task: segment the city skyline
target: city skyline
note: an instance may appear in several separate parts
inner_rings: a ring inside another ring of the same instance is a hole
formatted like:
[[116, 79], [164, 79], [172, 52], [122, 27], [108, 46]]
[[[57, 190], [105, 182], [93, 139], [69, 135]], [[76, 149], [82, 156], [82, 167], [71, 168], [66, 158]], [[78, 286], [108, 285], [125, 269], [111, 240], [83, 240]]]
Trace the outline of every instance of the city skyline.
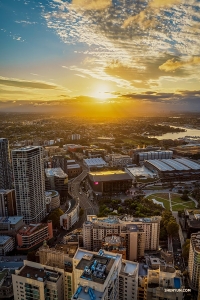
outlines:
[[[184, 0], [165, 0], [135, 1], [121, 0], [117, 1], [105, 0], [74, 0], [70, 1], [58, 0], [44, 1], [40, 2], [25, 0], [0, 1], [1, 13], [1, 26], [0, 37], [3, 42], [0, 52], [1, 56], [0, 69], [0, 111], [9, 111], [12, 107], [16, 111], [30, 110], [35, 111], [34, 105], [40, 105], [39, 110], [59, 109], [67, 106], [69, 113], [75, 113], [81, 110], [83, 117], [89, 107], [104, 107], [102, 114], [106, 111], [108, 115], [120, 115], [123, 106], [123, 114], [141, 112], [145, 109], [147, 113], [154, 111], [199, 111], [200, 92], [199, 88], [200, 76], [200, 43], [199, 38], [200, 26], [198, 10], [200, 6], [199, 0], [192, 0], [188, 3]], [[28, 101], [25, 105], [24, 99]]]

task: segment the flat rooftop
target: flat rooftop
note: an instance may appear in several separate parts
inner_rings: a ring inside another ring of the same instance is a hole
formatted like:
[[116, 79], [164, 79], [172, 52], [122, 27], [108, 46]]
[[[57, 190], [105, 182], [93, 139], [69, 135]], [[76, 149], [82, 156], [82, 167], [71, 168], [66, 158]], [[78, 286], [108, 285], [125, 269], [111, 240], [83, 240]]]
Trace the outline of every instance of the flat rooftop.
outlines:
[[134, 262], [123, 260], [122, 263], [121, 272], [126, 274], [127, 275], [131, 276], [136, 275], [137, 269], [138, 271], [139, 264]]
[[90, 167], [93, 166], [105, 166], [108, 164], [101, 158], [86, 158], [88, 159], [83, 159], [84, 163], [88, 166]]
[[127, 169], [134, 177], [138, 176], [136, 177], [140, 176], [153, 178], [156, 175], [153, 172], [144, 166], [140, 167], [135, 167], [127, 168]]
[[90, 179], [95, 182], [98, 182], [103, 181], [101, 182], [107, 181], [111, 181], [128, 180], [132, 180], [132, 179], [131, 175], [124, 171], [118, 170], [114, 170], [112, 171], [106, 171], [90, 172], [89, 175]]
[[2, 246], [6, 243], [11, 239], [13, 239], [9, 236], [3, 235], [4, 236], [0, 236], [0, 246]]
[[[91, 298], [88, 292], [89, 288], [90, 287], [80, 286], [81, 288], [80, 294], [79, 292], [78, 295], [78, 299], [90, 300], [91, 300]], [[91, 288], [93, 295], [96, 297], [92, 299], [101, 299], [103, 295], [103, 293], [92, 289]], [[74, 294], [74, 296], [75, 296], [78, 290], [77, 288]], [[72, 299], [77, 299], [77, 298], [73, 297]]]
[[67, 165], [67, 169], [73, 169], [80, 168], [80, 165], [78, 164], [70, 164], [72, 165]]
[[56, 177], [65, 178], [69, 176], [60, 168], [46, 168], [45, 171], [45, 173], [47, 177], [51, 177], [56, 176]]
[[26, 265], [20, 270], [20, 271], [18, 275], [24, 277], [33, 279], [39, 281], [43, 282], [46, 280], [54, 282], [57, 282], [60, 276], [60, 273], [57, 272], [49, 269], [49, 271], [45, 266], [45, 270], [38, 266], [38, 268]]
[[59, 196], [59, 193], [57, 191], [53, 190], [47, 190], [49, 191], [45, 191], [45, 196], [49, 197], [48, 196], [54, 197]]
[[40, 223], [36, 224], [31, 224], [21, 227], [19, 231], [17, 232], [21, 235], [29, 236], [30, 235], [43, 228], [48, 226], [48, 224], [46, 223]]
[[22, 220], [23, 220], [23, 216], [12, 216], [8, 217], [0, 217], [0, 223], [11, 223], [9, 224], [14, 225], [16, 224]]

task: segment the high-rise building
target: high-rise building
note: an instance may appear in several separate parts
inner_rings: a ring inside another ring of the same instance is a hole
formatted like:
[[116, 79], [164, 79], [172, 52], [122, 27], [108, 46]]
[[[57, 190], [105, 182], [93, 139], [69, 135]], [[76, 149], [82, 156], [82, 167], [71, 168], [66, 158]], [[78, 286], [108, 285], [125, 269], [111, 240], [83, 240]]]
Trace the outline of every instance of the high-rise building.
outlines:
[[15, 190], [14, 189], [10, 190], [1, 190], [0, 188], [0, 217], [9, 216], [13, 216], [17, 215], [16, 208]]
[[190, 243], [189, 257], [188, 264], [188, 270], [190, 282], [192, 287], [197, 290], [199, 288], [200, 276], [200, 232], [196, 233], [191, 234]]
[[12, 176], [10, 160], [9, 144], [7, 139], [3, 138], [0, 138], [0, 189], [11, 189], [12, 187]]
[[126, 258], [129, 260], [134, 260], [140, 257], [144, 256], [144, 250], [158, 250], [159, 246], [160, 219], [160, 217], [142, 218], [125, 217], [122, 220], [115, 216], [110, 216], [106, 218], [98, 218], [94, 215], [90, 216], [87, 216], [87, 221], [83, 225], [83, 235], [84, 247], [89, 250], [98, 251], [101, 247], [105, 237], [111, 235], [117, 235], [124, 238], [125, 242], [126, 252]]
[[57, 268], [48, 266], [48, 267], [40, 264], [29, 261], [24, 261], [24, 266], [20, 270], [16, 270], [12, 276], [14, 296], [15, 300], [22, 299], [32, 299], [37, 300], [54, 299], [61, 300], [66, 299], [64, 296], [64, 281], [65, 279], [64, 274], [64, 270]]
[[83, 300], [88, 299], [117, 300], [115, 299], [124, 300], [137, 300], [138, 276], [139, 263], [123, 260], [122, 255], [114, 253], [101, 250], [97, 253], [81, 249], [78, 249], [74, 257], [73, 262], [74, 281], [75, 287], [75, 291], [74, 295], [72, 299], [78, 299]]
[[46, 213], [45, 192], [45, 180], [44, 176], [43, 155], [43, 148], [39, 146], [29, 146], [23, 148], [12, 150], [12, 160], [14, 176], [14, 181], [16, 193], [16, 198], [17, 214], [23, 216], [25, 224], [35, 223], [40, 222], [44, 218]]

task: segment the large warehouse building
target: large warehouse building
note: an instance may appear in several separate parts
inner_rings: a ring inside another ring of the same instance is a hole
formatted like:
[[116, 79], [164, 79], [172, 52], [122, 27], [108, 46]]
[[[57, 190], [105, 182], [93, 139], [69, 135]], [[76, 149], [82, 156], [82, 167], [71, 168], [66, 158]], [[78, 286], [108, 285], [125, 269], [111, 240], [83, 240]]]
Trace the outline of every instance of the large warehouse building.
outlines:
[[185, 180], [195, 180], [200, 178], [200, 164], [194, 161], [188, 159], [182, 158], [178, 158], [177, 159], [173, 159], [151, 160], [146, 160], [144, 163], [145, 167], [146, 167], [153, 172], [154, 172], [164, 181]]
[[132, 184], [132, 177], [127, 173], [123, 171], [119, 170], [115, 170], [113, 171], [89, 172], [91, 173], [88, 174], [88, 178], [90, 185], [95, 193], [99, 194], [100, 195], [111, 194], [115, 193], [124, 192], [131, 188]]

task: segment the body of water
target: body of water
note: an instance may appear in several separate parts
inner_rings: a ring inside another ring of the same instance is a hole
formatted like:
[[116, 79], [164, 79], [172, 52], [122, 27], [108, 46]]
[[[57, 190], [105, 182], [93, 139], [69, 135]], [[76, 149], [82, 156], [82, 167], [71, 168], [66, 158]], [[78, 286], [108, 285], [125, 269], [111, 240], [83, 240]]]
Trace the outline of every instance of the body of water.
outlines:
[[182, 127], [171, 126], [171, 127], [176, 128], [180, 128], [186, 130], [185, 132], [169, 133], [164, 134], [159, 136], [152, 136], [150, 137], [157, 138], [159, 140], [167, 139], [171, 139], [174, 140], [179, 138], [183, 138], [187, 136], [196, 137], [200, 138], [200, 130], [198, 129], [193, 129]]

